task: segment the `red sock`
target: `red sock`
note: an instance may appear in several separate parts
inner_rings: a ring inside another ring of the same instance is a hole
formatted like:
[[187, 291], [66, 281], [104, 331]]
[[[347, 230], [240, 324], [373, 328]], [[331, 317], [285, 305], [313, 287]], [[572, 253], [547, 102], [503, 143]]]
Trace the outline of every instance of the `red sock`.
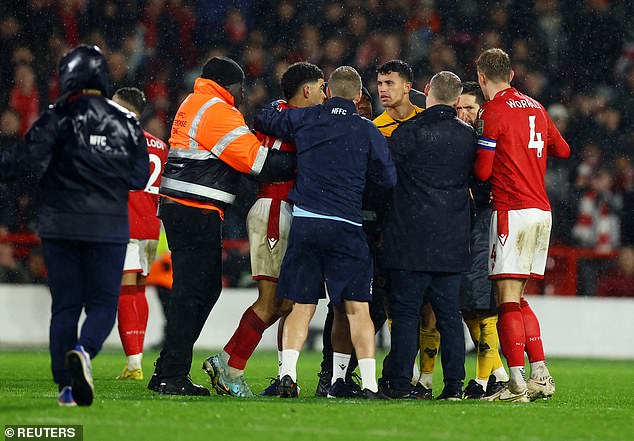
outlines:
[[143, 351], [145, 333], [147, 328], [148, 316], [149, 312], [148, 308], [148, 304], [145, 291], [146, 291], [146, 285], [138, 285], [137, 290], [135, 296], [135, 303], [138, 316], [138, 324], [139, 328], [138, 341], [138, 347], [142, 353]]
[[224, 349], [230, 356], [228, 363], [230, 367], [242, 370], [245, 368], [247, 362], [261, 339], [263, 333], [270, 325], [261, 320], [250, 306], [245, 312], [242, 317], [238, 327]]
[[498, 306], [498, 321], [497, 326], [502, 352], [506, 359], [509, 367], [513, 367], [524, 366], [525, 333], [522, 315], [519, 304], [511, 302], [503, 303]]
[[127, 357], [141, 352], [139, 345], [138, 333], [139, 327], [138, 318], [138, 314], [136, 306], [136, 298], [137, 286], [131, 285], [121, 287], [118, 310], [118, 328], [124, 351]]
[[526, 339], [525, 344], [525, 349], [530, 363], [545, 361], [545, 357], [541, 335], [539, 322], [535, 314], [525, 299], [521, 298], [520, 302], [521, 312], [522, 313]]

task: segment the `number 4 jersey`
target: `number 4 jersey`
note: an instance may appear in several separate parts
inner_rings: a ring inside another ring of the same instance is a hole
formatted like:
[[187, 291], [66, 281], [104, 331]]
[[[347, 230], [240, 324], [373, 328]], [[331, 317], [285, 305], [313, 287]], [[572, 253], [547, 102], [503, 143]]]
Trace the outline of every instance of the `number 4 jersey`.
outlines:
[[473, 170], [479, 179], [485, 181], [490, 177], [494, 210], [504, 211], [534, 208], [550, 211], [550, 205], [546, 193], [544, 180], [547, 156], [568, 157], [570, 153], [570, 148], [555, 126], [544, 108], [540, 103], [511, 87], [497, 93], [493, 99], [482, 106], [476, 125], [479, 137], [477, 159]]
[[137, 239], [158, 239], [160, 230], [160, 221], [156, 216], [161, 178], [164, 165], [167, 162], [168, 150], [166, 143], [150, 134], [148, 132], [144, 132], [146, 139], [150, 163], [150, 175], [148, 181], [144, 190], [129, 192], [129, 211], [130, 238]]

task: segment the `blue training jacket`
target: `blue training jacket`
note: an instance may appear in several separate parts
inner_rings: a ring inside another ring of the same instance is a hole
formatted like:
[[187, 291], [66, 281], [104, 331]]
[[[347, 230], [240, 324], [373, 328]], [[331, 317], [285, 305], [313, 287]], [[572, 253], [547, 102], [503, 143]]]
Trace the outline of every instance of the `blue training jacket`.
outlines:
[[384, 137], [371, 121], [358, 115], [353, 101], [334, 96], [324, 104], [300, 109], [288, 109], [280, 111], [270, 105], [257, 111], [255, 119], [255, 130], [287, 140], [293, 139], [297, 148], [298, 161], [296, 183], [288, 196], [294, 204], [303, 209], [319, 214], [338, 217], [362, 224], [362, 196], [367, 177], [374, 182], [387, 188], [392, 188], [396, 182], [396, 171]]

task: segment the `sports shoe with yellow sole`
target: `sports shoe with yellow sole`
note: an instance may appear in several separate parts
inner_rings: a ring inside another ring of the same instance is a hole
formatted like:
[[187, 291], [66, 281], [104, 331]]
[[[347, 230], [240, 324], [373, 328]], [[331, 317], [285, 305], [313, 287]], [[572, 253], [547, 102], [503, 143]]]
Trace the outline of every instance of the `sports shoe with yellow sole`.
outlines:
[[530, 378], [527, 382], [527, 386], [530, 400], [533, 401], [539, 399], [545, 399], [549, 398], [553, 396], [555, 392], [555, 384], [553, 379], [550, 375], [546, 377], [540, 379]]
[[507, 385], [496, 393], [492, 395], [479, 398], [482, 400], [488, 401], [507, 402], [518, 402], [525, 403], [530, 402], [529, 393], [527, 386], [519, 389], [512, 389], [510, 385]]
[[143, 380], [144, 378], [143, 372], [141, 368], [137, 369], [131, 370], [128, 369], [127, 364], [120, 375], [116, 377], [116, 379], [121, 380]]

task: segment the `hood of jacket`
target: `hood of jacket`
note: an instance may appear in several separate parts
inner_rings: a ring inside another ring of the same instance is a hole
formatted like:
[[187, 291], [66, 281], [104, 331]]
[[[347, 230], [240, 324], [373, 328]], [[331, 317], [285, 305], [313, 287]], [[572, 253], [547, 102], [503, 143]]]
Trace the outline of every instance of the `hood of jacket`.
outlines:
[[61, 60], [59, 66], [59, 76], [62, 95], [76, 90], [89, 89], [99, 90], [105, 96], [109, 96], [110, 92], [110, 82], [107, 62], [101, 50], [97, 46], [81, 45], [68, 52]]
[[195, 80], [194, 89], [194, 93], [199, 94], [209, 95], [216, 96], [224, 100], [228, 105], [234, 106], [234, 98], [229, 91], [212, 80], [199, 77]]

